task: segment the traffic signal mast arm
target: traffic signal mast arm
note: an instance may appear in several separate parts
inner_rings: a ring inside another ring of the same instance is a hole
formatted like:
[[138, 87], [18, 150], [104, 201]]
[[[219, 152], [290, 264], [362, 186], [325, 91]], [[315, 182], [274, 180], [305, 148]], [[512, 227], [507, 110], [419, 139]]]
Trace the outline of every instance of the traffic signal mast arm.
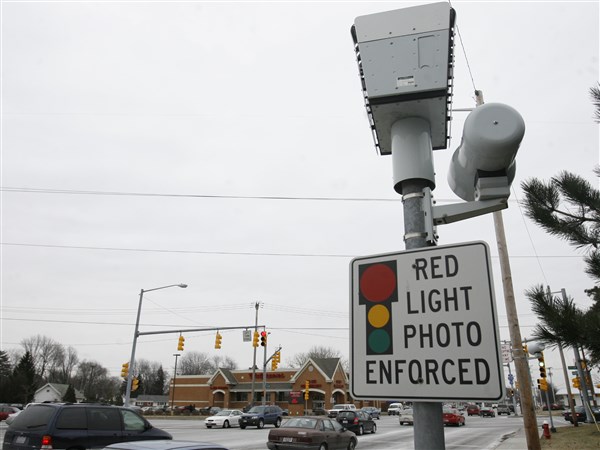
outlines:
[[[254, 328], [254, 325], [248, 325], [244, 326], [221, 327], [199, 328], [184, 329], [170, 330], [157, 331], [143, 332], [138, 332], [137, 335], [139, 336], [146, 335], [169, 334], [176, 334], [193, 332], [206, 331], [232, 330], [239, 329], [245, 329]], [[266, 328], [266, 325], [257, 325], [257, 328]]]
[[264, 363], [263, 367], [266, 367], [269, 362], [278, 355], [282, 348], [280, 345], [275, 351], [269, 358], [264, 361]]

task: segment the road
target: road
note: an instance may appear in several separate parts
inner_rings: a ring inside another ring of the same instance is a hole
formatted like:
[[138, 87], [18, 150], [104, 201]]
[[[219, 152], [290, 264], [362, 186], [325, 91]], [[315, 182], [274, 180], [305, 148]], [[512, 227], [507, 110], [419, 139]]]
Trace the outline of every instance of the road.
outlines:
[[[232, 450], [255, 450], [266, 449], [266, 443], [269, 430], [274, 427], [268, 426], [261, 430], [254, 428], [209, 429], [205, 428], [202, 420], [184, 419], [164, 419], [148, 417], [152, 424], [171, 433], [175, 439], [218, 443]], [[523, 427], [523, 417], [506, 416], [491, 418], [472, 417], [467, 417], [466, 426], [458, 428], [454, 427], [445, 428], [446, 450], [492, 450], [506, 437]], [[413, 450], [413, 427], [408, 425], [400, 426], [397, 417], [384, 415], [377, 421], [377, 434], [370, 434], [358, 437], [358, 449], [363, 450]], [[1, 421], [0, 426], [0, 439], [2, 439], [7, 426]], [[555, 419], [555, 425], [560, 426], [568, 424], [562, 419]], [[545, 418], [538, 418], [540, 424]]]
[[[267, 436], [272, 426], [267, 426], [263, 429], [249, 428], [242, 430], [236, 428], [228, 429], [206, 429], [201, 422], [179, 420], [151, 419], [154, 425], [170, 432], [177, 439], [183, 439], [218, 443], [227, 447], [231, 450], [243, 450], [266, 449]], [[445, 427], [445, 434], [446, 450], [463, 449], [492, 450], [502, 441], [504, 437], [513, 433], [524, 426], [522, 417], [503, 416], [492, 418], [467, 417], [466, 426], [458, 428], [454, 427]], [[397, 417], [391, 416], [382, 416], [381, 420], [376, 420], [378, 428], [376, 434], [369, 434], [358, 437], [358, 449], [383, 450], [395, 449], [402, 450], [409, 450], [414, 448], [413, 441], [413, 427], [408, 425], [400, 426]]]

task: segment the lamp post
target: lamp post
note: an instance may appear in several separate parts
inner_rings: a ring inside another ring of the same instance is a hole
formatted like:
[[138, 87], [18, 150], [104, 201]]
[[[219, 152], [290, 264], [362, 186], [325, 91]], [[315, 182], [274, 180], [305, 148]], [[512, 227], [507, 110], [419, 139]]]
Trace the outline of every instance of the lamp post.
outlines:
[[181, 284], [174, 284], [145, 290], [141, 289], [139, 297], [139, 301], [136, 321], [133, 340], [131, 355], [129, 365], [129, 370], [127, 378], [126, 394], [125, 399], [124, 405], [128, 407], [130, 403], [132, 379], [135, 367], [135, 356], [138, 334], [139, 336], [139, 323], [140, 319], [143, 296], [145, 292], [147, 292], [174, 287], [187, 288], [187, 284], [179, 283]]
[[181, 355], [178, 353], [172, 355], [175, 356], [175, 362], [174, 373], [173, 377], [172, 390], [171, 395], [172, 393], [171, 404], [171, 414], [173, 414], [174, 406], [175, 387], [177, 370], [177, 363], [178, 357]]

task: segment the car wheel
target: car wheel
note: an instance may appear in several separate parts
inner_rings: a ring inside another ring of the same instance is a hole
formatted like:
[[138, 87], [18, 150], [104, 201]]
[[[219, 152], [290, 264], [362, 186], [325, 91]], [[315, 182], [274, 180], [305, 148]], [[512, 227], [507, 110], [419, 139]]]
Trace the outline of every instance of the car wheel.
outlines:
[[372, 434], [376, 433], [377, 429], [377, 426], [374, 422], [373, 425], [371, 432]]
[[210, 429], [212, 428], [212, 426], [206, 425], [207, 428]]
[[246, 427], [246, 425], [240, 425], [241, 430], [242, 429], [245, 429]]
[[281, 426], [281, 422], [282, 422], [281, 418], [277, 418], [276, 422], [275, 423], [275, 427], [278, 428]]
[[360, 425], [358, 431], [358, 433], [357, 434], [361, 436], [364, 434], [364, 430], [362, 425]]
[[260, 419], [257, 426], [258, 429], [262, 429], [264, 427], [264, 423], [263, 419]]
[[230, 428], [230, 424], [228, 420], [225, 420], [223, 426], [223, 428]]
[[356, 446], [356, 441], [352, 439], [351, 439], [348, 445], [347, 450], [355, 450]]

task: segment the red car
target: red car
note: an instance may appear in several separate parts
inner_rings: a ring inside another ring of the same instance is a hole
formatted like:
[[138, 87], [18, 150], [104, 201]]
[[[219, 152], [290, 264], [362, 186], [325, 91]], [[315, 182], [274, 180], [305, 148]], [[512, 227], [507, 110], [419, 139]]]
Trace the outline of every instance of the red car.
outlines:
[[472, 404], [474, 405], [468, 405], [467, 409], [466, 409], [468, 416], [475, 415], [479, 415], [480, 411], [480, 410], [479, 406]]
[[453, 425], [458, 427], [465, 425], [465, 418], [457, 409], [451, 408], [443, 408], [443, 421], [444, 425]]
[[5, 405], [1, 405], [3, 406], [0, 406], [0, 421], [6, 420], [8, 416], [12, 414], [20, 411], [18, 408], [10, 406]]

